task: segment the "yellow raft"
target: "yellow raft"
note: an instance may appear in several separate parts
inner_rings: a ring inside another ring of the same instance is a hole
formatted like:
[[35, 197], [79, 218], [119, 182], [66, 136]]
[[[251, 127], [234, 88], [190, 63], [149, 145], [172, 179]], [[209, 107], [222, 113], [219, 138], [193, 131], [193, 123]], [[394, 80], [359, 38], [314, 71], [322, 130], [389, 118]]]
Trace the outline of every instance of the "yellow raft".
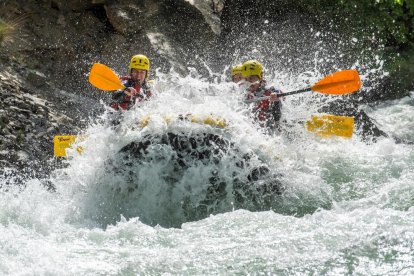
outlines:
[[[354, 124], [354, 117], [338, 116], [325, 114], [323, 115], [315, 115], [311, 117], [311, 119], [306, 122], [306, 128], [309, 132], [313, 132], [318, 136], [324, 138], [330, 138], [333, 136], [337, 136], [345, 138], [351, 138], [353, 134]], [[180, 115], [176, 117], [169, 115], [165, 116], [164, 119], [167, 124], [171, 124], [173, 122], [180, 121], [206, 125], [216, 128], [224, 129], [228, 127], [228, 122], [223, 118], [215, 115], [201, 116], [189, 114], [185, 115]], [[66, 157], [66, 149], [71, 147], [72, 144], [76, 142], [79, 136], [73, 135], [62, 135], [54, 137], [54, 157]], [[141, 129], [147, 126], [151, 120], [151, 116], [146, 116], [145, 118], [141, 119], [138, 125]], [[75, 149], [79, 153], [83, 153], [83, 148], [79, 146]]]

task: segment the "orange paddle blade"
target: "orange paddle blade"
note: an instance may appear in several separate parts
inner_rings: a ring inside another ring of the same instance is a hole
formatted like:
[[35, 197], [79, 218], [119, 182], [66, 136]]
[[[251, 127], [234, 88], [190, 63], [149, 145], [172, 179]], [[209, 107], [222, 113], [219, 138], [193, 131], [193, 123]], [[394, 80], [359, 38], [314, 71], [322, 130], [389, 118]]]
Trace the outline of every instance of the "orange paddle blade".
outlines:
[[336, 72], [324, 78], [311, 87], [311, 90], [317, 92], [336, 95], [352, 93], [360, 89], [361, 83], [359, 75], [356, 70], [346, 70], [342, 71]]
[[107, 91], [112, 91], [117, 90], [124, 89], [125, 87], [122, 83], [118, 77], [115, 72], [114, 72], [108, 67], [102, 64], [96, 63], [92, 66], [89, 77], [89, 82], [93, 85], [99, 89]]

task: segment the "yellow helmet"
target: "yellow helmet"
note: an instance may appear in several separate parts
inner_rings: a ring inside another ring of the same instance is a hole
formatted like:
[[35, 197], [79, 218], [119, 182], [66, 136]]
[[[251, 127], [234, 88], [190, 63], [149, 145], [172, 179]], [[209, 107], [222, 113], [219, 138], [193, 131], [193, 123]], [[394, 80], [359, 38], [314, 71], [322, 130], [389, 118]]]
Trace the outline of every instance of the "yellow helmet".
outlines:
[[144, 55], [134, 55], [131, 59], [129, 67], [131, 69], [146, 70], [148, 73], [150, 66], [150, 60]]
[[244, 62], [242, 66], [242, 76], [245, 77], [255, 75], [259, 76], [260, 80], [261, 79], [263, 78], [263, 67], [261, 63], [259, 61], [255, 60], [251, 60]]
[[241, 74], [242, 72], [242, 64], [236, 64], [238, 65], [234, 65], [231, 69], [231, 75], [232, 77], [236, 75], [237, 74]]

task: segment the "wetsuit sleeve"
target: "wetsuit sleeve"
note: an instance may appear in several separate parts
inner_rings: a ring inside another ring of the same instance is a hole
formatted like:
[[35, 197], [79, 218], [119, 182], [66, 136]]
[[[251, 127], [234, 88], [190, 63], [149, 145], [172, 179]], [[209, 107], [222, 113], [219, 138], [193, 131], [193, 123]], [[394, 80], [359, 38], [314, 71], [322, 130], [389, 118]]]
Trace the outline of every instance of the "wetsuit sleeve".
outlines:
[[112, 97], [112, 101], [117, 103], [121, 103], [126, 101], [126, 93], [125, 95], [124, 91], [117, 91], [113, 93]]
[[271, 120], [272, 118], [273, 122], [277, 124], [279, 121], [281, 117], [281, 109], [282, 105], [281, 101], [277, 101], [270, 104]]
[[[270, 114], [270, 118], [268, 120], [268, 125], [272, 127], [276, 127], [279, 123], [281, 116], [282, 101], [278, 101], [270, 103], [269, 110]], [[276, 89], [272, 87], [270, 90], [275, 93], [279, 94], [283, 92], [282, 91], [278, 89]]]

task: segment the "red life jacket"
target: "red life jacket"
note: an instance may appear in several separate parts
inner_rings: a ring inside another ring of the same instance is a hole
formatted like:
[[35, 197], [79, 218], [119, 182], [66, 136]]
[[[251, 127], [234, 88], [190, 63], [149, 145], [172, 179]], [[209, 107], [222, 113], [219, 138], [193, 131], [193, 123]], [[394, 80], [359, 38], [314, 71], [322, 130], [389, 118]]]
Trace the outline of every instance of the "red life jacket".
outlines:
[[137, 92], [137, 94], [130, 96], [125, 94], [125, 91], [119, 91], [114, 93], [113, 98], [114, 101], [109, 105], [116, 110], [120, 109], [125, 110], [129, 109], [137, 103], [145, 100], [149, 100], [152, 96], [152, 92], [150, 90], [145, 80], [141, 86], [139, 82], [133, 81], [130, 76], [119, 77], [123, 83], [126, 88], [133, 87]]
[[[263, 100], [254, 104], [253, 108], [252, 110], [255, 115], [255, 116], [259, 121], [263, 121], [267, 120], [270, 103], [270, 101], [268, 100]], [[249, 91], [246, 97], [247, 100], [251, 100], [255, 98], [261, 97], [268, 96], [273, 92], [269, 89], [265, 89], [264, 87], [260, 87], [257, 91], [251, 92], [253, 91]]]
[[[252, 110], [254, 117], [259, 123], [262, 127], [266, 126], [270, 126], [275, 124], [279, 121], [281, 114], [280, 106], [281, 108], [281, 102], [279, 101], [272, 103], [267, 99], [254, 103]], [[271, 95], [271, 93], [281, 93], [281, 91], [274, 88], [275, 87], [266, 88], [262, 85], [258, 90], [254, 91], [249, 91], [246, 96], [246, 100], [250, 100], [252, 99]]]

